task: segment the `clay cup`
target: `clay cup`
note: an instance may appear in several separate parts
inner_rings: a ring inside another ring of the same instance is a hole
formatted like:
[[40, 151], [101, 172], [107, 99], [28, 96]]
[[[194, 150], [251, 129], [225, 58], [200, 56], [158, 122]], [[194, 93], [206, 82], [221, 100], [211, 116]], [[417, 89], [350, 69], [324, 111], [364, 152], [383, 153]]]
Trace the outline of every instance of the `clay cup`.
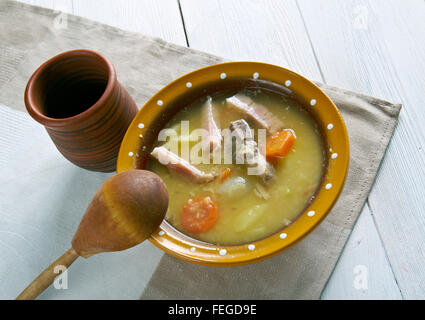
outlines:
[[57, 55], [42, 64], [29, 79], [25, 92], [25, 104], [28, 112], [34, 119], [45, 127], [53, 142], [64, 157], [79, 167], [93, 171], [106, 172], [113, 172], [116, 168], [116, 162], [121, 142], [127, 129], [138, 110], [134, 101], [118, 81], [115, 69], [111, 62], [104, 56], [94, 51], [88, 50], [72, 50]]

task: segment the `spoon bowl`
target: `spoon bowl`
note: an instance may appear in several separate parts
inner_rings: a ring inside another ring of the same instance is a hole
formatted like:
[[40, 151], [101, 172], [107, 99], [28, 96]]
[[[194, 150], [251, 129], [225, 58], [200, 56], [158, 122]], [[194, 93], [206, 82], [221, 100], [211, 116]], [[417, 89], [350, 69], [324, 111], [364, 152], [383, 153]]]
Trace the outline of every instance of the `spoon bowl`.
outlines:
[[145, 170], [129, 170], [116, 175], [107, 180], [97, 192], [88, 207], [72, 240], [72, 246], [79, 256], [86, 258], [96, 253], [123, 250], [134, 246], [146, 240], [156, 229], [164, 219], [168, 206], [168, 193], [164, 183], [155, 173]]

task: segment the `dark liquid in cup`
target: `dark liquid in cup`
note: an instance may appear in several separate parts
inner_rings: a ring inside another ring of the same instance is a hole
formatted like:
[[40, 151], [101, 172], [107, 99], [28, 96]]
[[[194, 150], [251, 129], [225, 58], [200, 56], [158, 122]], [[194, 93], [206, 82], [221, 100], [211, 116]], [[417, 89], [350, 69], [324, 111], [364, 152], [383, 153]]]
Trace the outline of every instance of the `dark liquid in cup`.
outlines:
[[100, 98], [104, 92], [108, 81], [90, 80], [81, 80], [74, 82], [70, 79], [66, 79], [68, 80], [59, 82], [51, 87], [46, 94], [44, 105], [44, 111], [45, 115], [51, 118], [66, 118], [74, 116], [83, 112], [95, 104]]

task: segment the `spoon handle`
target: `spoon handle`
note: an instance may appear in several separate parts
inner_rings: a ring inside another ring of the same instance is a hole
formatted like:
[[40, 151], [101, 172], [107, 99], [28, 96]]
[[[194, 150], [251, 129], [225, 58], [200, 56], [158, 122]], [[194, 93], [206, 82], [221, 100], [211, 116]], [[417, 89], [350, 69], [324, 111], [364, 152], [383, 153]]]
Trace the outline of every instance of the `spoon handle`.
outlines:
[[29, 300], [34, 299], [46, 289], [54, 281], [58, 274], [54, 272], [55, 267], [60, 265], [68, 268], [79, 256], [73, 248], [72, 248], [67, 251], [60, 257], [48, 267], [34, 280], [17, 296], [16, 300]]

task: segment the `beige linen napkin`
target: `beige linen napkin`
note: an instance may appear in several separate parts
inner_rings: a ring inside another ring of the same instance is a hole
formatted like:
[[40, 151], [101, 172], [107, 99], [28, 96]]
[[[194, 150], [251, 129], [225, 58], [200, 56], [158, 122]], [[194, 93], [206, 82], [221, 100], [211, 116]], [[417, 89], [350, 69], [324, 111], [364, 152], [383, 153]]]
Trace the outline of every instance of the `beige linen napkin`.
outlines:
[[[313, 299], [318, 298], [338, 258], [369, 193], [378, 168], [395, 127], [401, 106], [370, 97], [318, 83], [339, 108], [345, 120], [349, 132], [351, 157], [347, 180], [340, 198], [326, 219], [307, 237], [294, 247], [275, 257], [253, 265], [220, 268], [200, 266], [179, 260], [166, 254], [162, 258], [150, 281], [141, 296], [144, 299]], [[140, 107], [151, 96], [169, 82], [186, 73], [201, 67], [225, 61], [226, 60], [212, 55], [139, 34], [125, 31], [68, 14], [66, 29], [56, 25], [55, 20], [59, 12], [9, 1], [0, 1], [0, 102], [11, 107], [24, 110], [23, 93], [28, 78], [39, 65], [51, 56], [70, 49], [85, 48], [99, 51], [111, 59], [117, 70], [119, 80], [128, 90]]]

